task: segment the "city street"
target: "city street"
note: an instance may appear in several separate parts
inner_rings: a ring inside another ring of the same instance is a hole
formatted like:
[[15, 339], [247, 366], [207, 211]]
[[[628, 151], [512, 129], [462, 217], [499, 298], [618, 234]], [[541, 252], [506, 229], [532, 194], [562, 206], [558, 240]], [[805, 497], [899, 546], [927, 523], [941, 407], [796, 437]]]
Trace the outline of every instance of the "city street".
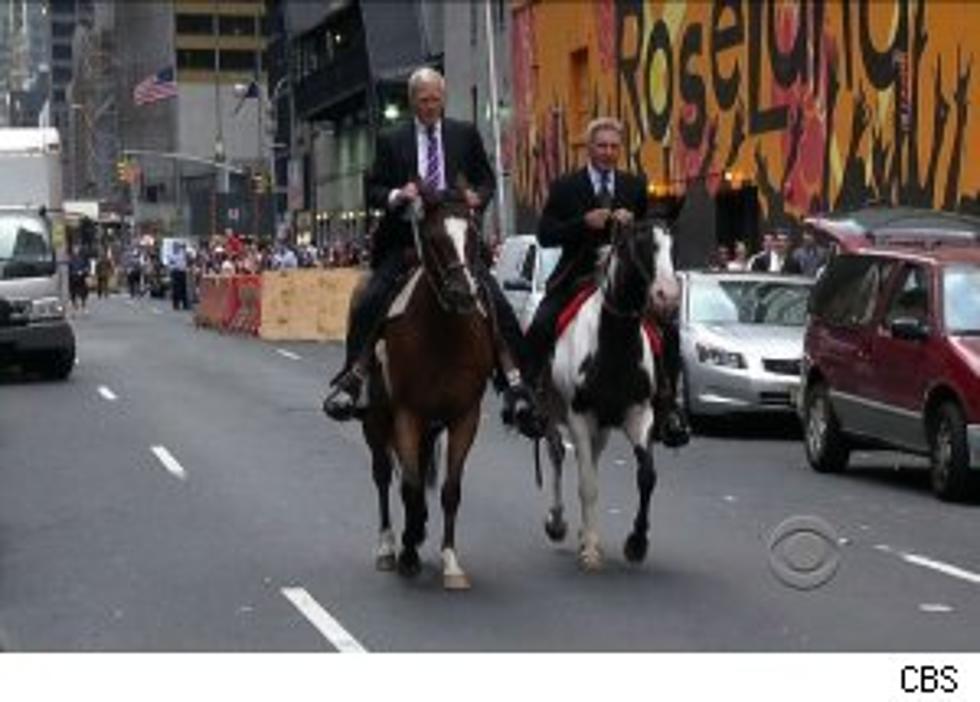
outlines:
[[[119, 297], [90, 301], [90, 310], [74, 318], [79, 364], [65, 384], [0, 375], [0, 649], [19, 652], [138, 651], [210, 652], [281, 651], [597, 651], [678, 652], [972, 651], [980, 638], [980, 558], [976, 546], [980, 506], [943, 504], [932, 496], [921, 461], [891, 454], [859, 455], [851, 472], [827, 477], [809, 470], [795, 423], [766, 418], [717, 427], [678, 453], [657, 448], [651, 548], [646, 563], [632, 567], [621, 556], [636, 504], [633, 456], [621, 437], [612, 441], [603, 458], [600, 480], [605, 568], [598, 574], [581, 574], [575, 556], [578, 509], [573, 456], [566, 463], [565, 494], [571, 529], [564, 544], [549, 543], [542, 528], [549, 495], [534, 486], [532, 444], [501, 427], [497, 397], [487, 395], [482, 426], [464, 480], [456, 544], [474, 587], [467, 593], [442, 591], [438, 554], [442, 522], [437, 493], [429, 493], [430, 522], [422, 575], [414, 582], [375, 570], [376, 498], [358, 425], [329, 423], [319, 409], [326, 382], [342, 358], [339, 344], [272, 343], [195, 328], [189, 313], [171, 311], [168, 301]], [[841, 564], [832, 579], [809, 591], [786, 586], [770, 570], [768, 540], [780, 522], [800, 514], [821, 517], [838, 532]], [[392, 496], [399, 528], [402, 508], [395, 489]]]

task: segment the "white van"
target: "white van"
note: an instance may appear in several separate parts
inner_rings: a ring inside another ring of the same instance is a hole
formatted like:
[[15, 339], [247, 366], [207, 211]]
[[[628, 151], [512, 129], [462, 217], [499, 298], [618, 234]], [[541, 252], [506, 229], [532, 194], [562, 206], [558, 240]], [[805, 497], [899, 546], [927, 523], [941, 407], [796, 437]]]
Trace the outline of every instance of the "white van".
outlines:
[[50, 378], [65, 379], [72, 372], [75, 358], [75, 337], [65, 317], [66, 288], [62, 263], [64, 259], [63, 243], [58, 234], [62, 213], [58, 131], [49, 128], [35, 129], [1, 128], [0, 133], [0, 297], [4, 301], [0, 318], [0, 364], [13, 362]]
[[546, 282], [556, 266], [561, 253], [561, 248], [544, 248], [539, 245], [535, 236], [528, 234], [520, 234], [507, 237], [504, 241], [496, 267], [495, 274], [504, 292], [505, 296], [515, 311], [522, 330], [526, 330], [532, 321], [538, 305], [544, 296]]

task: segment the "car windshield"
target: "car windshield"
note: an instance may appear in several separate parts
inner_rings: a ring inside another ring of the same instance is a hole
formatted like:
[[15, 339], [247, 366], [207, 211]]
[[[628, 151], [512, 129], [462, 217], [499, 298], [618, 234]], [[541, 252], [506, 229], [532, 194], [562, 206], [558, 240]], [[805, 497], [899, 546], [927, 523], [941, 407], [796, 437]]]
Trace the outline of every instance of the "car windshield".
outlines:
[[0, 262], [37, 263], [49, 261], [52, 254], [49, 229], [43, 219], [32, 215], [5, 213], [0, 213]]
[[721, 324], [760, 324], [786, 326], [803, 326], [805, 322], [810, 285], [787, 281], [763, 280], [744, 280], [696, 278], [692, 280], [690, 295], [690, 318], [691, 322]]
[[976, 304], [980, 296], [980, 265], [964, 265], [947, 268], [944, 274], [944, 321], [949, 334], [954, 335], [980, 335], [980, 305]]

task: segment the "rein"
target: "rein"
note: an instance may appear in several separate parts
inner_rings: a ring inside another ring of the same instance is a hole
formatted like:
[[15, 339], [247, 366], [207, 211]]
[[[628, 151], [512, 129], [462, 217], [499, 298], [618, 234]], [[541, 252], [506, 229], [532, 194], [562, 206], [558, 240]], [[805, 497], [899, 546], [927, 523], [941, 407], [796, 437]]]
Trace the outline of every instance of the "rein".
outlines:
[[[443, 294], [441, 282], [445, 281], [450, 274], [458, 270], [468, 268], [465, 261], [455, 261], [446, 266], [442, 265], [436, 256], [429, 257], [431, 264], [427, 263], [426, 250], [420, 230], [419, 224], [423, 217], [424, 211], [424, 206], [421, 200], [417, 200], [410, 206], [408, 217], [412, 230], [414, 243], [417, 255], [425, 277], [429, 283], [440, 307], [444, 310], [449, 311], [450, 307]], [[474, 226], [476, 220], [471, 211], [468, 219], [470, 226]], [[430, 273], [430, 265], [434, 271]]]
[[655, 279], [655, 272], [652, 265], [649, 271], [641, 263], [636, 252], [635, 240], [631, 231], [627, 233], [626, 227], [620, 223], [614, 221], [611, 226], [611, 241], [612, 250], [604, 263], [602, 276], [603, 282], [600, 288], [603, 309], [617, 317], [627, 319], [640, 319], [645, 311], [622, 310], [615, 305], [613, 291], [607, 289], [612, 283], [609, 271], [613, 257], [617, 256], [621, 243], [625, 240], [627, 248], [627, 255], [626, 259], [635, 269], [644, 281], [645, 286], [649, 287]]

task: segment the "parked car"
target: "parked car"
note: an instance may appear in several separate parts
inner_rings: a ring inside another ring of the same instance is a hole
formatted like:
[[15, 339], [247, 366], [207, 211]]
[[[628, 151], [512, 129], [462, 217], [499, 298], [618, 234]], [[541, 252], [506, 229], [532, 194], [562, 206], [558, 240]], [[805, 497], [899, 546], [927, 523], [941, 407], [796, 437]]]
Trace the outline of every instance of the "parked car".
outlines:
[[682, 371], [678, 390], [681, 401], [693, 423], [707, 415], [767, 411], [792, 412], [792, 397], [799, 384], [804, 329], [808, 299], [813, 283], [811, 278], [770, 273], [688, 271], [679, 273], [681, 284], [680, 328]]
[[815, 471], [831, 473], [845, 469], [852, 448], [894, 449], [931, 457], [931, 489], [943, 500], [960, 500], [978, 493], [980, 474], [980, 246], [937, 242], [926, 237], [920, 245], [886, 246], [838, 256], [832, 261], [814, 289], [804, 344], [803, 379], [799, 406], [808, 460]]
[[495, 270], [495, 274], [520, 323], [522, 330], [526, 330], [532, 320], [537, 307], [544, 295], [546, 282], [556, 266], [561, 250], [557, 248], [546, 248], [539, 245], [534, 235], [520, 234], [507, 237], [503, 243]]
[[815, 235], [819, 245], [845, 252], [856, 252], [886, 245], [896, 246], [904, 244], [919, 246], [925, 242], [969, 245], [980, 241], [980, 218], [960, 213], [937, 210], [906, 207], [873, 206], [852, 211], [845, 211], [808, 217], [805, 221]]

